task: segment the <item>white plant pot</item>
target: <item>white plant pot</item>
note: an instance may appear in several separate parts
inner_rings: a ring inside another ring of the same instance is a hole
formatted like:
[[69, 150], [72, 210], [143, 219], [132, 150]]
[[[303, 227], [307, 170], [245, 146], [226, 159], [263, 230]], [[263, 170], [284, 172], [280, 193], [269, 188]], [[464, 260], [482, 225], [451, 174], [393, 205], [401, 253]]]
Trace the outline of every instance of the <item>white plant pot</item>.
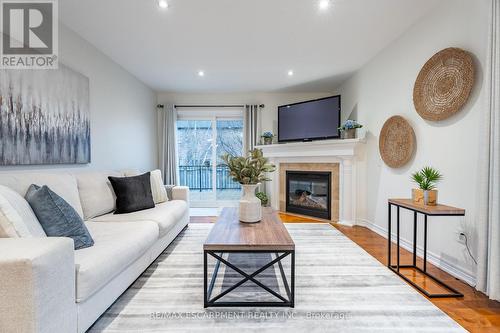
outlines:
[[261, 201], [256, 197], [255, 192], [256, 188], [260, 185], [256, 184], [257, 185], [242, 185], [242, 196], [239, 203], [239, 221], [246, 223], [254, 223], [259, 222], [262, 218], [262, 214]]

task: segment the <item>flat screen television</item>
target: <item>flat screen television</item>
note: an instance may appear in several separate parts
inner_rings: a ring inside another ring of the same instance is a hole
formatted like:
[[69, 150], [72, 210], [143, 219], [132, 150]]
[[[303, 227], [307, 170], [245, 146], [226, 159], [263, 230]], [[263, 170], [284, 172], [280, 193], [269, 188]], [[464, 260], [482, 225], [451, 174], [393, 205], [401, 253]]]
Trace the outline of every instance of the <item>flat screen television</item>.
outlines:
[[305, 141], [340, 138], [340, 134], [339, 130], [341, 118], [341, 95], [329, 97], [292, 104], [284, 105], [278, 107], [278, 142]]

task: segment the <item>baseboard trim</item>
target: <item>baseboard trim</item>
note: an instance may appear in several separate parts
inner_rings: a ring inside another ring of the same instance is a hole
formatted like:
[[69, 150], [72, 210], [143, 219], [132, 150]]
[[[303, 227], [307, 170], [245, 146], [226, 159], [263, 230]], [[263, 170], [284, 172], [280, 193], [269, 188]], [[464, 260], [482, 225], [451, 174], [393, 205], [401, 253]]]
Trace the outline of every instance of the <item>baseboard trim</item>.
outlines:
[[[438, 255], [428, 250], [427, 253], [427, 259], [430, 263], [457, 278], [472, 286], [476, 285], [476, 278], [472, 273], [462, 269], [449, 262], [442, 258]], [[356, 225], [368, 228], [383, 237], [387, 239], [387, 229], [380, 226], [370, 221], [362, 219], [358, 219]], [[413, 247], [412, 242], [400, 236], [400, 246], [405, 249], [411, 252], [413, 251]], [[417, 246], [417, 256], [423, 257], [423, 249], [421, 246]], [[396, 234], [391, 234], [391, 240], [395, 242], [396, 240]]]

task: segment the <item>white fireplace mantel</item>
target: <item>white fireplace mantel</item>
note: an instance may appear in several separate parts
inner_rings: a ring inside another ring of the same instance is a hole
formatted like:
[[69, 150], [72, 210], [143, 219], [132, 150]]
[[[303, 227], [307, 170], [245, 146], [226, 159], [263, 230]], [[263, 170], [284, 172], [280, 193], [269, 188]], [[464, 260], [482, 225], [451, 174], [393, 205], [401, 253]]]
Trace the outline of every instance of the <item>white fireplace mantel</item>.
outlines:
[[340, 193], [339, 222], [346, 225], [354, 225], [356, 220], [356, 191], [357, 187], [356, 180], [356, 163], [363, 151], [361, 148], [365, 145], [365, 138], [361, 138], [340, 140], [331, 140], [264, 145], [255, 147], [263, 150], [264, 156], [269, 158], [271, 163], [275, 164], [278, 170], [270, 175], [272, 182], [267, 185], [267, 191], [271, 198], [271, 204], [273, 208], [279, 210], [279, 163], [339, 163], [340, 167], [339, 184]]
[[266, 157], [272, 158], [281, 157], [296, 157], [300, 156], [304, 157], [315, 156], [325, 156], [350, 157], [355, 156], [358, 146], [365, 142], [364, 138], [355, 138], [357, 139], [333, 140], [316, 141], [304, 142], [296, 142], [279, 144], [263, 145], [256, 146], [256, 148], [262, 149]]

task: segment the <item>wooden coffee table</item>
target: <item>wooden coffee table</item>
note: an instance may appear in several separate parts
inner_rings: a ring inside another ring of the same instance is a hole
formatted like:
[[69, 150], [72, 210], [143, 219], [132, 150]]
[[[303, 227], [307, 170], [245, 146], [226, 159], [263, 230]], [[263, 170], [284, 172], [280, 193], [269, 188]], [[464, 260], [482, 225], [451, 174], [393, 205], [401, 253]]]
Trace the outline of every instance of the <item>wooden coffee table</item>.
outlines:
[[[295, 271], [295, 245], [287, 230], [276, 212], [269, 208], [264, 208], [261, 222], [252, 224], [246, 224], [239, 221], [237, 208], [224, 208], [218, 220], [212, 229], [203, 246], [204, 252], [204, 307], [215, 306], [223, 307], [236, 306], [273, 306], [294, 307]], [[248, 281], [250, 281], [277, 298], [277, 301], [255, 302], [242, 302], [224, 301], [220, 299]], [[273, 259], [263, 266], [251, 273], [247, 273], [223, 257], [230, 253], [269, 253]], [[221, 262], [225, 265], [241, 275], [242, 279], [212, 298], [212, 294]], [[259, 274], [275, 264], [279, 267], [281, 277], [286, 294], [283, 296], [256, 279]], [[291, 260], [290, 279], [290, 285], [283, 267], [282, 260], [289, 256]], [[216, 264], [209, 284], [208, 281], [208, 256], [215, 258]]]

